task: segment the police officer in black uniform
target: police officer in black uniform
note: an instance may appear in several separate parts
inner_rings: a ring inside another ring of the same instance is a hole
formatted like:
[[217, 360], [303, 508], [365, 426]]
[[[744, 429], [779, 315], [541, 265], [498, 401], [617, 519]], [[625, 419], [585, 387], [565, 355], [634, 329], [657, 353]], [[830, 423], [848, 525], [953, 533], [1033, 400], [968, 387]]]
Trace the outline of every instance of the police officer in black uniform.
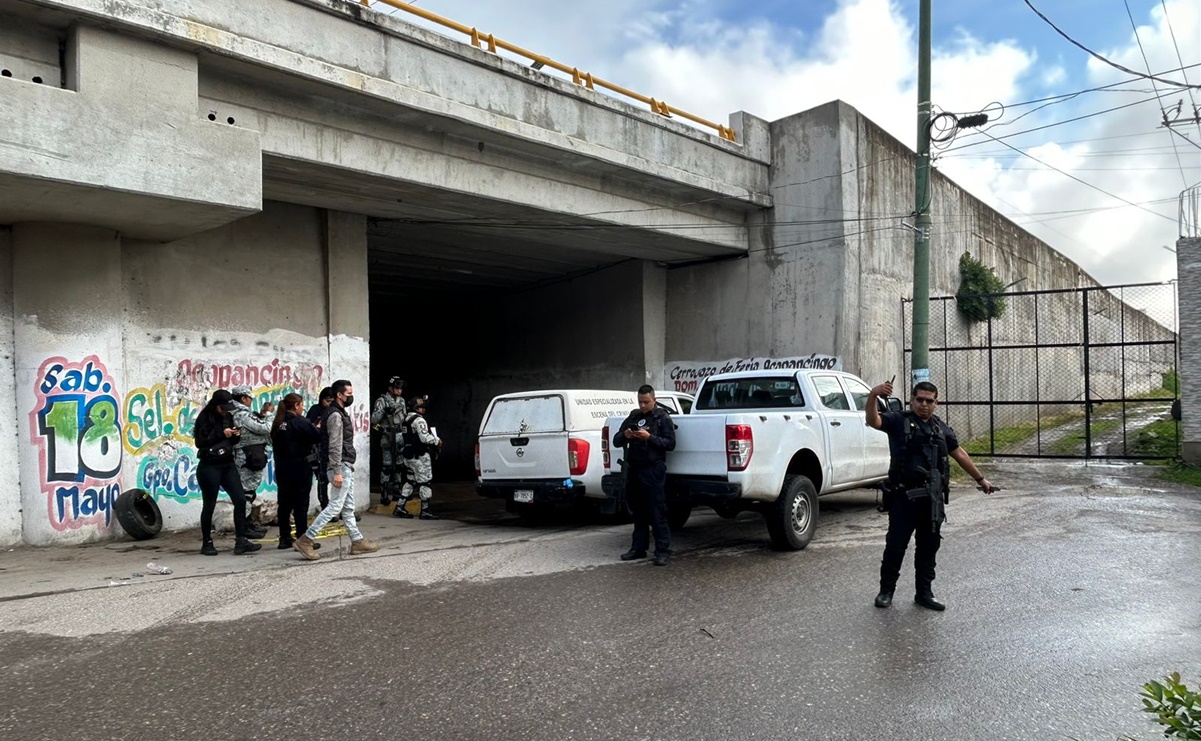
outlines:
[[612, 441], [613, 446], [625, 448], [626, 480], [625, 495], [634, 519], [634, 529], [631, 548], [619, 557], [624, 561], [646, 558], [651, 531], [655, 540], [654, 565], [666, 566], [670, 558], [670, 528], [668, 524], [665, 488], [666, 473], [665, 454], [676, 447], [675, 428], [667, 409], [656, 405], [654, 390], [649, 384], [638, 388], [638, 406], [620, 426]]
[[949, 493], [949, 457], [954, 459], [977, 483], [985, 493], [992, 493], [994, 487], [981, 473], [966, 451], [962, 449], [952, 428], [936, 415], [938, 388], [930, 382], [920, 382], [913, 387], [909, 411], [880, 413], [877, 399], [890, 397], [894, 389], [890, 381], [872, 388], [866, 406], [866, 424], [888, 434], [891, 459], [888, 479], [884, 486], [884, 504], [889, 513], [889, 525], [880, 572], [880, 590], [875, 600], [876, 607], [885, 608], [890, 606], [911, 535], [915, 540], [915, 603], [932, 610], [943, 611], [946, 605], [935, 598], [932, 591], [937, 553], [941, 539], [940, 530]]

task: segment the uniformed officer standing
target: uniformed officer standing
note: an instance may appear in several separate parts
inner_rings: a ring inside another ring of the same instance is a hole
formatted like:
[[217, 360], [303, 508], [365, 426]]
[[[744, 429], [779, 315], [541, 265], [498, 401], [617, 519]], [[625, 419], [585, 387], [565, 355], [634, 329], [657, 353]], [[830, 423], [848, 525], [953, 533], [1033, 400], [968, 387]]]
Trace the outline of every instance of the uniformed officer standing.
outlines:
[[381, 473], [381, 504], [389, 504], [393, 497], [399, 495], [404, 464], [399, 455], [401, 427], [406, 416], [406, 402], [403, 396], [405, 381], [394, 375], [388, 382], [388, 390], [374, 402], [370, 419], [373, 428], [379, 431], [382, 468]]
[[870, 391], [866, 406], [866, 424], [888, 434], [890, 449], [889, 477], [884, 486], [884, 502], [889, 512], [889, 526], [880, 571], [880, 590], [874, 602], [878, 608], [890, 607], [910, 537], [915, 535], [915, 603], [932, 610], [943, 611], [946, 605], [935, 598], [932, 591], [937, 553], [941, 540], [940, 527], [945, 518], [944, 508], [949, 492], [949, 455], [968, 473], [987, 494], [995, 488], [981, 473], [965, 450], [960, 447], [954, 431], [935, 414], [938, 394], [937, 386], [928, 382], [920, 382], [913, 387], [909, 411], [879, 413], [878, 399], [889, 397], [894, 389], [890, 381], [877, 386]]
[[644, 384], [638, 390], [638, 408], [632, 411], [615, 434], [612, 445], [625, 448], [626, 481], [625, 496], [634, 519], [634, 527], [631, 548], [619, 557], [624, 561], [646, 558], [652, 531], [655, 540], [654, 565], [666, 566], [670, 558], [670, 528], [668, 523], [665, 488], [666, 474], [666, 454], [676, 447], [675, 428], [667, 410], [656, 404], [653, 387]]
[[439, 519], [430, 509], [433, 458], [442, 445], [442, 440], [432, 432], [424, 416], [426, 409], [426, 397], [419, 397], [413, 401], [413, 410], [405, 417], [401, 430], [403, 445], [402, 452], [406, 468], [406, 476], [401, 492], [401, 498], [393, 513], [394, 517], [413, 518], [405, 506], [415, 495], [420, 498], [420, 519], [427, 520]]
[[235, 445], [234, 457], [245, 496], [246, 520], [248, 537], [256, 539], [265, 537], [267, 530], [261, 524], [252, 521], [253, 504], [257, 497], [257, 490], [262, 482], [268, 462], [267, 446], [270, 440], [271, 425], [267, 417], [274, 412], [274, 405], [270, 402], [264, 403], [261, 412], [256, 413], [250, 407], [253, 402], [252, 388], [242, 385], [231, 389], [234, 400], [232, 404], [234, 425], [242, 431], [239, 440]]

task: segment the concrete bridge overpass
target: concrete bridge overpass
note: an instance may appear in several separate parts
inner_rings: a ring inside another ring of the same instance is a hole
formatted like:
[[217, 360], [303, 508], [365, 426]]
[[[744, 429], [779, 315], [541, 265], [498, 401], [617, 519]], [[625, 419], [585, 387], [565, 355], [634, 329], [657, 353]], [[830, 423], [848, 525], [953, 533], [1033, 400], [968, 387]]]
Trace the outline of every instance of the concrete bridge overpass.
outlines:
[[370, 216], [368, 243], [383, 288], [409, 293], [408, 277], [425, 290], [512, 288], [634, 257], [671, 262], [746, 252], [746, 215], [770, 206], [765, 128], [737, 115], [732, 123], [742, 138], [737, 144], [357, 5], [340, 0], [193, 3], [9, 0], [1, 4], [6, 20], [6, 131], [0, 157], [0, 222], [73, 221], [108, 227], [134, 239], [171, 240], [230, 222], [277, 201]]

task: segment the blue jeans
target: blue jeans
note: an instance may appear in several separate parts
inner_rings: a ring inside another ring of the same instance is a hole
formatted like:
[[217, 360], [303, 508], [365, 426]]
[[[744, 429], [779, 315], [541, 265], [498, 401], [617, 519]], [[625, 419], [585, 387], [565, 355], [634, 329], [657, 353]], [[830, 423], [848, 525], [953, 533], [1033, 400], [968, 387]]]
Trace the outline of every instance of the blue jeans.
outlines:
[[[358, 528], [355, 516], [355, 504], [353, 488], [353, 470], [351, 466], [344, 464], [338, 469], [328, 469], [329, 487], [328, 491], [329, 503], [319, 514], [306, 531], [305, 536], [313, 540], [321, 529], [336, 516], [341, 515], [342, 520], [348, 531], [352, 542], [356, 542], [364, 538]], [[342, 475], [342, 487], [337, 487], [333, 485], [334, 476], [339, 473]]]

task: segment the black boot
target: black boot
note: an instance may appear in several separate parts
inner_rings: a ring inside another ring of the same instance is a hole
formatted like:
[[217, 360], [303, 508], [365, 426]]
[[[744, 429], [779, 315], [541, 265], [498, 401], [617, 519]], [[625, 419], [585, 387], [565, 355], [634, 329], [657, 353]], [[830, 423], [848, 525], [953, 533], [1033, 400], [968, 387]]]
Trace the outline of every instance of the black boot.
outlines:
[[211, 539], [205, 539], [202, 544], [201, 554], [207, 556], [216, 556], [218, 553]]
[[421, 507], [419, 517], [419, 519], [426, 520], [436, 520], [441, 518], [429, 511], [429, 500], [423, 499], [421, 502]]
[[410, 500], [408, 498], [399, 500], [391, 516], [398, 518], [411, 519], [414, 517], [407, 509], [407, 504]]
[[240, 555], [248, 553], [252, 553], [261, 549], [261, 544], [248, 540], [245, 536], [237, 538], [233, 552], [236, 555]]

